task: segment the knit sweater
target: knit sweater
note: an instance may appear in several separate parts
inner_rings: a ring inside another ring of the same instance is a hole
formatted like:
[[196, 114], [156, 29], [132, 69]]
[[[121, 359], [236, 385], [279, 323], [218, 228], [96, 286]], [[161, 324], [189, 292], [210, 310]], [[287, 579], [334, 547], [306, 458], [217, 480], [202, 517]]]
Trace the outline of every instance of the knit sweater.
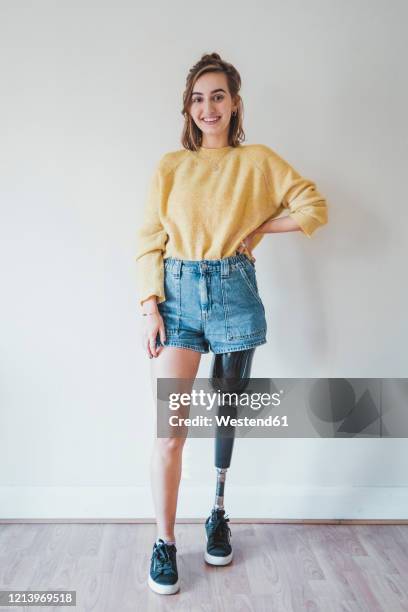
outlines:
[[[157, 303], [165, 302], [163, 259], [169, 257], [191, 260], [220, 259], [234, 255], [242, 240], [250, 233], [267, 220], [278, 216], [284, 209], [288, 209], [288, 213], [299, 225], [304, 235], [310, 238], [316, 229], [328, 221], [327, 203], [324, 197], [317, 191], [315, 183], [304, 177], [272, 149], [262, 144], [248, 144], [235, 147], [207, 148], [202, 147], [197, 151], [182, 149], [164, 154], [156, 165], [150, 181], [141, 224], [137, 232], [136, 262], [140, 303], [152, 296], [157, 296]], [[252, 251], [266, 234], [255, 234], [252, 244]]]

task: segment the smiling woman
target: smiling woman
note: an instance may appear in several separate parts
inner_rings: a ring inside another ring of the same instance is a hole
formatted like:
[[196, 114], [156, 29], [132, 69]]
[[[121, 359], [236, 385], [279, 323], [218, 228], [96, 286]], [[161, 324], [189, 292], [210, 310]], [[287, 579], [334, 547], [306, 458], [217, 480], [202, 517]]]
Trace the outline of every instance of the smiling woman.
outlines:
[[[242, 144], [245, 138], [242, 125], [243, 105], [240, 94], [241, 78], [234, 66], [213, 53], [203, 55], [189, 72], [183, 97], [184, 125], [181, 140], [183, 148], [163, 155], [156, 166], [149, 188], [142, 224], [138, 236], [139, 297], [145, 319], [142, 344], [151, 360], [152, 388], [157, 389], [158, 378], [178, 378], [194, 380], [199, 367], [201, 354], [212, 351], [214, 356], [210, 378], [241, 380], [249, 379], [254, 348], [266, 343], [267, 322], [265, 308], [259, 291], [252, 250], [268, 232], [300, 230], [309, 238], [319, 226], [327, 222], [327, 203], [312, 181], [304, 177], [266, 144]], [[174, 529], [183, 447], [188, 428], [193, 422], [183, 421], [181, 436], [156, 438], [152, 460], [152, 485], [157, 515], [157, 540], [153, 549], [148, 585], [157, 593], [170, 594], [179, 590]], [[233, 438], [218, 434], [215, 439], [217, 476], [216, 502], [205, 524], [207, 540], [204, 560], [212, 565], [226, 565], [232, 561], [232, 546], [223, 504], [225, 474], [230, 464]], [[290, 213], [283, 219], [274, 219], [285, 207]]]

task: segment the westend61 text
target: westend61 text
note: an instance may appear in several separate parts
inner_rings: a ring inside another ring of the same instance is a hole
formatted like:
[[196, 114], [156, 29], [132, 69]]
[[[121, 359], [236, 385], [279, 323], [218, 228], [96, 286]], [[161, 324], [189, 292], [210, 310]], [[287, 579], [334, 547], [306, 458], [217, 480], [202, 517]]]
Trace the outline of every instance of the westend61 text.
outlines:
[[[264, 417], [266, 418], [258, 417], [257, 418], [251, 417], [232, 418], [228, 415], [216, 415], [214, 418], [218, 426], [230, 426], [234, 427], [238, 426], [247, 427], [261, 426], [270, 427], [288, 427], [287, 416], [285, 415], [279, 416], [279, 415]], [[213, 417], [198, 415], [192, 418], [179, 417], [176, 415], [172, 415], [169, 419], [169, 424], [173, 427], [188, 426], [199, 427], [213, 427]]]

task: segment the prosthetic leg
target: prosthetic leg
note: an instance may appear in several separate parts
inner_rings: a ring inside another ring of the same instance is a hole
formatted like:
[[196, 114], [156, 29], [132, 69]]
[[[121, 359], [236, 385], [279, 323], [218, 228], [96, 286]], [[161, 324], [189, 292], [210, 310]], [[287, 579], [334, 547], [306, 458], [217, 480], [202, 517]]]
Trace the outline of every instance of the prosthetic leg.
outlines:
[[[232, 559], [232, 549], [230, 541], [231, 531], [227, 524], [229, 519], [225, 517], [224, 500], [224, 490], [227, 470], [230, 466], [234, 442], [235, 427], [230, 425], [218, 425], [216, 430], [215, 445], [215, 466], [217, 471], [216, 492], [214, 505], [210, 515], [207, 519], [205, 526], [207, 539], [207, 545], [205, 555], [205, 562], [214, 565], [227, 565]], [[223, 393], [241, 394], [248, 384], [255, 347], [239, 351], [214, 355], [210, 380], [212, 388]], [[227, 397], [227, 401], [218, 408], [218, 415], [234, 418], [237, 416], [237, 407], [233, 398], [229, 402]]]

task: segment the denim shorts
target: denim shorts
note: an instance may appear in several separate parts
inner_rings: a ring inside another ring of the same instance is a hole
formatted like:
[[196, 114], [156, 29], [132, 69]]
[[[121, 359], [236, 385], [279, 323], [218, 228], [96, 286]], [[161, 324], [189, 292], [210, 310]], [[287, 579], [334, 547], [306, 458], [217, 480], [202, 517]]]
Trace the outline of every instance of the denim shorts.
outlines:
[[[166, 333], [165, 346], [185, 347], [205, 354], [211, 351], [216, 354], [237, 351], [265, 344], [267, 328], [265, 309], [258, 291], [255, 266], [246, 255], [237, 252], [235, 255], [217, 260], [185, 260], [169, 257], [164, 259], [164, 287], [166, 300], [157, 305], [163, 319]], [[156, 338], [156, 348], [163, 345], [158, 334]]]

